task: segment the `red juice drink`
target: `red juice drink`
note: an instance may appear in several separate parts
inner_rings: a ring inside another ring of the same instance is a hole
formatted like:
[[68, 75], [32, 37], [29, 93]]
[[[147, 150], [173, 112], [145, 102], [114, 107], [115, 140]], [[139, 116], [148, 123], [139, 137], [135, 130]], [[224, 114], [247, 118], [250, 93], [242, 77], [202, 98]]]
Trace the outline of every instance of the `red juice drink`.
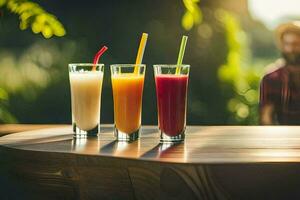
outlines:
[[[155, 80], [156, 86], [157, 103], [158, 111], [158, 122], [159, 128], [161, 132], [161, 141], [168, 141], [172, 142], [177, 141], [181, 141], [184, 139], [184, 135], [186, 124], [186, 113], [187, 99], [188, 77], [188, 72], [189, 68], [183, 73], [179, 74], [175, 74], [176, 67], [172, 67], [168, 73], [163, 73], [163, 70], [156, 70]], [[170, 71], [174, 71], [174, 73], [170, 73]]]

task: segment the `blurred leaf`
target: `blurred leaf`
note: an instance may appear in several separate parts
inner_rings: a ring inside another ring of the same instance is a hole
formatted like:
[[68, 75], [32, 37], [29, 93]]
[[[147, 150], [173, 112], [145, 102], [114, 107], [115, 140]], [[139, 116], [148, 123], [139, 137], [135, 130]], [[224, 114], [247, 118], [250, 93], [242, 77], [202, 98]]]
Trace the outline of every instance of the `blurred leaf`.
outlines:
[[6, 5], [7, 0], [0, 0], [0, 7], [2, 7], [5, 3]]
[[45, 38], [49, 38], [52, 37], [53, 33], [51, 28], [49, 26], [45, 26], [42, 31], [42, 33]]
[[32, 31], [32, 32], [36, 34], [41, 32], [43, 28], [42, 24], [37, 22], [34, 22], [31, 27]]
[[23, 12], [20, 16], [21, 21], [27, 21], [33, 14], [34, 13], [30, 12], [26, 11], [28, 12]]
[[0, 105], [0, 122], [7, 123], [17, 123], [17, 119], [3, 106]]
[[8, 93], [5, 89], [0, 87], [0, 122], [7, 123], [16, 123], [17, 121], [17, 119], [8, 111], [7, 106], [9, 98], [9, 94]]
[[8, 93], [2, 88], [0, 88], [0, 100], [8, 100]]
[[182, 25], [185, 30], [189, 30], [193, 27], [194, 23], [193, 16], [190, 12], [186, 12], [183, 17], [182, 20]]
[[186, 11], [183, 16], [181, 21], [182, 27], [186, 30], [190, 30], [196, 25], [200, 24], [202, 21], [202, 12], [197, 3], [201, 2], [198, 0], [183, 0], [184, 5], [186, 9]]
[[197, 11], [192, 13], [193, 15], [194, 23], [196, 24], [200, 24], [203, 20], [202, 12], [199, 10]]
[[234, 119], [243, 124], [255, 123], [255, 120], [257, 120], [258, 112], [258, 90], [260, 73], [256, 71], [254, 67], [251, 67], [251, 63], [247, 62], [250, 56], [247, 51], [249, 47], [246, 34], [241, 27], [238, 18], [231, 13], [227, 11], [223, 10], [217, 10], [216, 15], [217, 19], [223, 24], [225, 30], [228, 49], [226, 63], [221, 66], [218, 71], [218, 76], [220, 81], [228, 85], [233, 95], [228, 101], [227, 105], [229, 110], [232, 114]]
[[21, 21], [19, 25], [19, 28], [22, 30], [24, 30], [28, 28], [28, 23], [25, 21]]
[[200, 1], [198, 0], [183, 0], [183, 2], [186, 8], [189, 12], [194, 12], [196, 10], [195, 5], [196, 4]]
[[42, 35], [46, 38], [50, 38], [54, 35], [60, 37], [65, 36], [66, 32], [63, 26], [57, 19], [54, 15], [48, 13], [41, 7], [36, 3], [32, 2], [28, 0], [0, 0], [0, 7], [4, 7], [5, 8], [12, 13], [19, 15], [20, 22], [19, 26], [21, 30], [25, 30], [29, 27], [31, 27], [33, 33], [37, 34], [38, 33], [42, 33]]

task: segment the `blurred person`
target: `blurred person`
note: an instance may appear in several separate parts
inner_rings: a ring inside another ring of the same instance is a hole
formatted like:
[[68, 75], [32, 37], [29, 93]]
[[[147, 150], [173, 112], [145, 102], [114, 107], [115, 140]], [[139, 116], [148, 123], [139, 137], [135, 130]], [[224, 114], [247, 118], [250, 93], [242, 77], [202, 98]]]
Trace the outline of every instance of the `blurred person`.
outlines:
[[300, 125], [300, 20], [291, 22], [279, 25], [276, 30], [276, 37], [279, 49], [281, 51], [282, 57], [281, 62], [276, 62], [276, 69], [266, 74], [261, 81], [260, 92], [260, 124], [265, 125], [272, 125], [276, 124], [285, 125]]

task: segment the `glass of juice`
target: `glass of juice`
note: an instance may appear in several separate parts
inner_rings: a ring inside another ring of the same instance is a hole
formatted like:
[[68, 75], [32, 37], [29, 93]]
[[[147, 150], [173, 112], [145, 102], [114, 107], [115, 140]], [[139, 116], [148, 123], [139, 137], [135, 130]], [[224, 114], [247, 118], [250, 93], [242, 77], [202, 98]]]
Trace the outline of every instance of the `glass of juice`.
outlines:
[[72, 117], [72, 122], [74, 134], [74, 137], [79, 138], [83, 138], [89, 136], [95, 136], [99, 133], [100, 129], [100, 116], [101, 96], [103, 77], [104, 64], [98, 64], [80, 63], [78, 64], [69, 64], [69, 74], [71, 93]]
[[143, 88], [144, 82], [144, 78], [146, 66], [142, 64], [116, 64], [111, 66], [111, 74], [113, 95], [114, 105], [114, 133], [118, 141], [133, 141], [139, 138], [140, 131], [141, 125], [142, 101]]
[[157, 100], [158, 114], [158, 124], [160, 132], [160, 142], [179, 142], [183, 141], [185, 136], [186, 122], [187, 96], [188, 80], [190, 65], [154, 65], [154, 70], [156, 89]]

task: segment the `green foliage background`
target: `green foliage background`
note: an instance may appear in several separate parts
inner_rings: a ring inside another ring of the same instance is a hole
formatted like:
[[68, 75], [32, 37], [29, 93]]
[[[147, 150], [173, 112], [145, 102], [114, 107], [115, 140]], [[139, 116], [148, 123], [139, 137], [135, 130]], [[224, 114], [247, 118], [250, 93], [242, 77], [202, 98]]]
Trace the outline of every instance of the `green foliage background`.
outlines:
[[[36, 90], [31, 88], [36, 86], [36, 89], [45, 89], [47, 85], [47, 80], [46, 80], [49, 76], [48, 72], [37, 66], [31, 67], [20, 67], [20, 69], [13, 64], [12, 62], [10, 67], [2, 68], [2, 77], [0, 81], [0, 121], [7, 123], [16, 123], [17, 120], [7, 107], [9, 102], [9, 93], [15, 93], [17, 92], [28, 91], [23, 93], [29, 98], [32, 94], [34, 97], [34, 90]], [[1, 11], [6, 10], [18, 16], [20, 21], [19, 26], [20, 30], [26, 30], [27, 28], [31, 28], [32, 32], [36, 34], [41, 33], [44, 38], [50, 38], [53, 36], [63, 37], [66, 33], [65, 29], [62, 24], [58, 21], [56, 17], [44, 10], [41, 6], [36, 3], [30, 1], [24, 0], [0, 0], [0, 7]], [[1, 57], [4, 58], [5, 57], [8, 62], [13, 61], [13, 56], [8, 53], [2, 53]], [[33, 72], [29, 74], [23, 75], [25, 70]], [[7, 77], [3, 77], [4, 74], [8, 75]], [[27, 62], [23, 60], [22, 62]]]
[[[252, 20], [249, 15], [244, 15], [226, 6], [220, 1], [181, 0], [176, 3], [154, 1], [143, 3], [138, 1], [134, 4], [118, 3], [119, 7], [103, 15], [109, 7], [109, 2], [98, 3], [104, 9], [97, 11], [98, 7], [86, 9], [77, 3], [80, 13], [75, 12], [67, 15], [74, 21], [65, 24], [66, 29], [54, 15], [49, 13], [40, 5], [33, 1], [21, 0], [0, 0], [0, 43], [3, 42], [7, 45], [0, 47], [0, 123], [66, 123], [70, 122], [70, 101], [67, 71], [66, 67], [69, 62], [84, 62], [90, 59], [97, 50], [100, 44], [108, 41], [110, 46], [109, 52], [105, 57], [106, 63], [130, 62], [135, 55], [136, 51], [137, 39], [141, 32], [150, 32], [149, 42], [144, 60], [148, 65], [144, 97], [143, 120], [146, 124], [156, 124], [156, 112], [153, 106], [155, 99], [153, 76], [151, 65], [159, 62], [164, 63], [172, 63], [177, 52], [177, 47], [182, 34], [189, 35], [188, 45], [185, 59], [192, 67], [190, 81], [188, 120], [188, 124], [257, 124], [258, 118], [258, 94], [259, 82], [263, 72], [263, 68], [277, 56], [271, 37], [272, 33], [259, 23]], [[104, 83], [102, 107], [102, 123], [113, 123], [111, 90], [109, 72], [106, 67]], [[30, 29], [32, 33], [42, 35], [34, 37], [27, 31], [19, 33], [13, 33], [17, 36], [11, 36], [12, 32], [1, 27], [9, 27], [16, 22], [15, 15], [19, 21], [19, 29], [23, 30]], [[91, 25], [86, 21], [85, 14], [88, 16], [90, 12], [94, 12], [97, 26]], [[137, 10], [143, 8], [150, 8], [137, 18], [134, 12], [127, 14], [128, 10]], [[14, 44], [21, 42], [17, 37], [22, 34], [26, 40], [21, 48]], [[264, 46], [260, 46], [255, 43], [261, 36], [266, 37]], [[260, 29], [263, 34], [257, 35], [252, 30]], [[3, 36], [8, 37], [9, 41], [1, 40]], [[270, 49], [269, 54], [265, 55], [265, 49]], [[111, 26], [122, 32], [111, 30]], [[152, 53], [147, 59], [147, 51]], [[103, 17], [111, 15], [116, 18]], [[99, 35], [103, 36], [98, 43]], [[92, 26], [94, 30], [90, 32]]]
[[42, 33], [45, 38], [50, 38], [53, 36], [60, 36], [58, 37], [65, 36], [66, 32], [62, 24], [58, 21], [56, 17], [44, 10], [41, 6], [36, 3], [30, 1], [24, 0], [0, 0], [0, 7], [4, 8], [13, 13], [19, 16], [20, 23], [19, 26], [21, 30], [25, 30], [30, 27], [35, 34]]

